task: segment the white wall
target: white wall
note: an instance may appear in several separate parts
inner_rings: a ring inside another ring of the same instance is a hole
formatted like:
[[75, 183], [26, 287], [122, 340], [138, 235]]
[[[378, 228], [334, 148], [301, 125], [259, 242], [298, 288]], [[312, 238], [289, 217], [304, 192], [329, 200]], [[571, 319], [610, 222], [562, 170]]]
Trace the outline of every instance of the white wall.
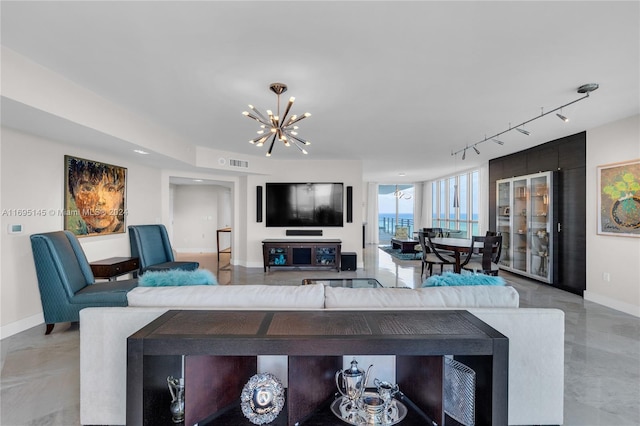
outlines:
[[[597, 199], [599, 192], [597, 185], [597, 166], [640, 158], [640, 116], [637, 115], [587, 131], [587, 160], [586, 183], [587, 193], [586, 208], [587, 280], [584, 298], [636, 316], [640, 316], [640, 238], [597, 235]], [[604, 273], [609, 274], [610, 281], [604, 281]]]
[[[29, 135], [2, 127], [1, 134], [2, 141], [1, 150], [2, 197], [0, 208], [2, 212], [0, 232], [2, 256], [1, 260], [0, 291], [1, 295], [0, 336], [4, 337], [43, 322], [41, 304], [29, 238], [30, 234], [60, 230], [63, 228], [62, 216], [57, 212], [63, 210], [64, 178], [64, 154], [71, 155], [116, 165], [127, 168], [127, 224], [153, 223], [160, 210], [160, 170], [135, 165], [123, 158], [116, 158], [97, 152], [63, 144]], [[105, 236], [79, 238], [89, 261], [116, 256], [130, 256], [128, 233]], [[13, 210], [32, 209], [45, 213], [33, 216], [18, 216]], [[9, 224], [23, 224], [23, 234], [7, 234]]]
[[[227, 187], [216, 185], [173, 185], [173, 236], [172, 245], [177, 252], [196, 253], [213, 253], [219, 251], [216, 245], [217, 237], [217, 229], [231, 226], [231, 199], [230, 194], [231, 190]], [[220, 246], [224, 249], [230, 245], [230, 235], [226, 233], [220, 233]]]
[[364, 221], [362, 210], [357, 207], [362, 205], [362, 165], [360, 161], [333, 160], [329, 161], [314, 161], [302, 160], [296, 161], [290, 161], [284, 164], [273, 161], [273, 174], [266, 176], [251, 176], [247, 177], [246, 206], [241, 213], [240, 221], [246, 224], [246, 267], [263, 267], [262, 241], [266, 238], [293, 238], [285, 235], [286, 228], [267, 228], [264, 221], [260, 223], [256, 222], [256, 187], [260, 185], [264, 186], [266, 182], [342, 182], [346, 191], [346, 186], [353, 186], [353, 223], [346, 223], [346, 203], [345, 207], [345, 219], [344, 226], [335, 228], [330, 227], [322, 228], [323, 236], [309, 238], [319, 238], [342, 239], [342, 251], [356, 252], [358, 263], [362, 268], [362, 225]]

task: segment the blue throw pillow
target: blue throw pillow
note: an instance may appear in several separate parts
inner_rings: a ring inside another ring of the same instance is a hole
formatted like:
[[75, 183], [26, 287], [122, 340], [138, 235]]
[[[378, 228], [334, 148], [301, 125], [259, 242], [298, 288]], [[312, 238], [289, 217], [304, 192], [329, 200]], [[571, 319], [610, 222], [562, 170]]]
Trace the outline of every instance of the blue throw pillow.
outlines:
[[453, 286], [484, 285], [491, 285], [504, 286], [506, 283], [502, 277], [479, 274], [458, 274], [451, 272], [446, 272], [441, 275], [435, 275], [430, 277], [424, 281], [422, 287]]
[[158, 271], [148, 271], [141, 276], [138, 283], [139, 286], [146, 287], [176, 286], [199, 285], [217, 285], [218, 283], [213, 273], [205, 269], [199, 269], [190, 271], [184, 270], [176, 270]]

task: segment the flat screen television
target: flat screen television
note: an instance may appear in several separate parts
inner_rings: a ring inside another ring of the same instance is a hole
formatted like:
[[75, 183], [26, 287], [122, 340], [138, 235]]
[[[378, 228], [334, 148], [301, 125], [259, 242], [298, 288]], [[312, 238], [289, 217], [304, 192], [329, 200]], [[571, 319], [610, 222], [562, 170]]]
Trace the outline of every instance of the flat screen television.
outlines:
[[343, 227], [343, 183], [266, 183], [266, 227]]

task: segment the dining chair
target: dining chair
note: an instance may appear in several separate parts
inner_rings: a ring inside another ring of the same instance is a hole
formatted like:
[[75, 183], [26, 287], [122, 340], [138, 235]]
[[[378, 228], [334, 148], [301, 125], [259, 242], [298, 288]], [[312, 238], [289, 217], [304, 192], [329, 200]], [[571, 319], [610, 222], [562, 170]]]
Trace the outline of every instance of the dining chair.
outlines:
[[431, 237], [436, 237], [438, 234], [434, 232], [426, 232], [422, 230], [418, 232], [419, 244], [422, 248], [422, 263], [421, 278], [424, 274], [425, 266], [426, 266], [430, 277], [433, 273], [433, 265], [440, 265], [440, 273], [442, 274], [445, 265], [455, 265], [456, 263], [455, 258], [439, 251], [433, 245], [431, 241]]
[[[417, 232], [434, 233], [434, 237], [444, 237], [443, 228], [422, 228]], [[417, 253], [422, 253], [423, 251], [423, 247], [426, 247], [423, 242], [419, 242], [414, 248]], [[447, 252], [444, 254], [448, 254], [452, 255], [452, 253]], [[424, 263], [423, 265], [423, 273], [424, 271]], [[423, 258], [424, 260], [424, 255]]]
[[[465, 259], [461, 264], [461, 269], [484, 274], [497, 276], [499, 269], [498, 263], [501, 254], [502, 238], [501, 234], [496, 236], [472, 236], [470, 249]], [[474, 248], [479, 243], [483, 244], [478, 254], [473, 254]]]

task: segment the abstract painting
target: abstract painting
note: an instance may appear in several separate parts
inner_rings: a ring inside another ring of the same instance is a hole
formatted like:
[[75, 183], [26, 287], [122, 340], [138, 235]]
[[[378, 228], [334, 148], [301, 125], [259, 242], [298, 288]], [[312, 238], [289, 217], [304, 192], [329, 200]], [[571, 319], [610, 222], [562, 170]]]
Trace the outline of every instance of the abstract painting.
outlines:
[[70, 231], [79, 237], [86, 236], [106, 235], [125, 232], [126, 206], [126, 179], [127, 169], [122, 167], [65, 155], [64, 229]]
[[604, 165], [597, 167], [598, 187], [598, 234], [606, 235], [640, 237], [640, 159], [630, 161]]

